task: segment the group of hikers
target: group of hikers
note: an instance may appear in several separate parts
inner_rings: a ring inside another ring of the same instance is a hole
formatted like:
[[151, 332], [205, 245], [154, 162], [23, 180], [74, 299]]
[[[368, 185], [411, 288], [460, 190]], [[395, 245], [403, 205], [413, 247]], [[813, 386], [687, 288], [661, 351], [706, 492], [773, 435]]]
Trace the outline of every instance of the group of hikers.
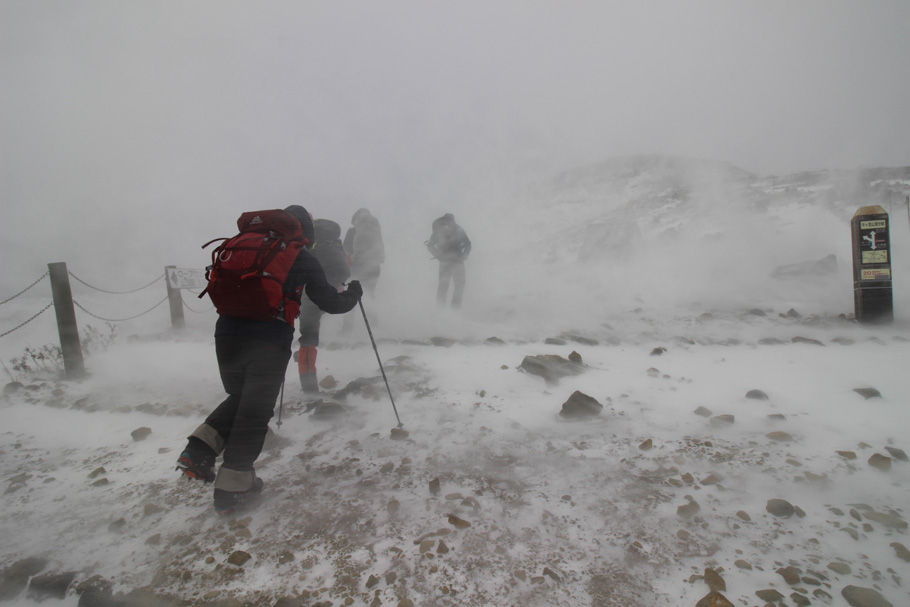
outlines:
[[[215, 347], [220, 376], [227, 397], [190, 435], [176, 467], [188, 478], [214, 483], [214, 509], [223, 515], [241, 508], [262, 491], [263, 483], [254, 471], [254, 463], [260, 454], [291, 355], [294, 327], [299, 316], [299, 347], [296, 356], [301, 387], [306, 394], [318, 393], [316, 363], [322, 314], [344, 314], [357, 306], [363, 294], [374, 295], [385, 253], [380, 224], [367, 208], [356, 211], [342, 241], [340, 224], [327, 219], [315, 219], [299, 204], [281, 209], [243, 213], [238, 220], [239, 235], [222, 240], [212, 255], [212, 263], [207, 269], [207, 292], [216, 308]], [[465, 261], [471, 250], [471, 242], [450, 212], [433, 221], [431, 237], [424, 243], [433, 258], [439, 260], [438, 305], [446, 305], [450, 283], [454, 286], [451, 306], [461, 307], [465, 284]], [[221, 454], [222, 462], [216, 473], [216, 458]]]

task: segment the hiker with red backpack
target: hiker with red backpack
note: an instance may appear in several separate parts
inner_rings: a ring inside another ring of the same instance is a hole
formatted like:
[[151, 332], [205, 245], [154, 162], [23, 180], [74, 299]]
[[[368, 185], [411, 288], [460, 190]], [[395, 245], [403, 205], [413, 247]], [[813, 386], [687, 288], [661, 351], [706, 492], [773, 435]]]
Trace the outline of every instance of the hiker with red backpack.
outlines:
[[[254, 463], [260, 454], [291, 354], [294, 326], [303, 294], [325, 313], [342, 314], [354, 308], [362, 295], [362, 288], [356, 280], [341, 293], [327, 281], [323, 268], [307, 248], [315, 241], [312, 218], [302, 206], [292, 205], [283, 210], [271, 210], [243, 213], [237, 222], [240, 234], [223, 242], [213, 253], [212, 264], [207, 270], [208, 285], [203, 294], [208, 293], [219, 315], [215, 328], [216, 354], [222, 383], [228, 396], [188, 438], [187, 446], [178, 459], [177, 467], [188, 477], [214, 483], [214, 507], [218, 513], [230, 513], [262, 490], [263, 482], [255, 474]], [[216, 475], [214, 462], [219, 454], [223, 456], [222, 464]]]
[[[325, 273], [327, 281], [339, 290], [351, 274], [351, 260], [344, 251], [341, 239], [341, 228], [338, 223], [327, 219], [314, 220], [315, 242], [311, 250], [312, 255], [318, 260]], [[314, 394], [319, 392], [316, 368], [316, 361], [321, 319], [323, 312], [319, 307], [308, 299], [304, 299], [301, 304], [299, 326], [300, 334], [299, 341], [300, 347], [297, 354], [298, 369], [301, 386], [304, 393]]]

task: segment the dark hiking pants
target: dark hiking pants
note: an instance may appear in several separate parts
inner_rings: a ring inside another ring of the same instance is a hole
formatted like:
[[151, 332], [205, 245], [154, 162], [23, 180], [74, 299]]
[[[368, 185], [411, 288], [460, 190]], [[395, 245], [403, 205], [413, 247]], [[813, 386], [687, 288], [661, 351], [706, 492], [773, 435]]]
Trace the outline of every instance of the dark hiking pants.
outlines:
[[463, 261], [452, 261], [440, 260], [439, 271], [439, 279], [437, 293], [437, 303], [440, 305], [445, 305], [450, 281], [453, 282], [454, 290], [452, 300], [452, 307], [458, 307], [461, 305], [465, 284], [465, 267]]
[[223, 444], [223, 468], [240, 471], [249, 471], [261, 452], [269, 421], [273, 415], [275, 402], [279, 394], [290, 355], [290, 350], [287, 344], [254, 338], [229, 335], [216, 337], [216, 352], [222, 383], [229, 396], [209, 415], [204, 424], [214, 430], [223, 443], [212, 445], [210, 440], [206, 441], [218, 452]]

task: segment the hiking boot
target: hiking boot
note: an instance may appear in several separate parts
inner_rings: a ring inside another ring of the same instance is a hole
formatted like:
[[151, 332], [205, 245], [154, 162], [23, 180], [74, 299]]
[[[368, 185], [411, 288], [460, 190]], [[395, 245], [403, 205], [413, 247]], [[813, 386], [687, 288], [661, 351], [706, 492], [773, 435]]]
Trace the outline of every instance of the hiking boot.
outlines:
[[301, 388], [305, 394], [317, 395], [320, 391], [316, 374], [314, 373], [299, 374]]
[[216, 476], [215, 469], [215, 464], [216, 456], [213, 450], [200, 440], [191, 438], [188, 442], [187, 447], [178, 458], [177, 463], [176, 470], [180, 470], [186, 477], [196, 480], [201, 480], [205, 483], [213, 482]]
[[222, 515], [227, 515], [248, 508], [254, 504], [257, 497], [261, 494], [264, 483], [260, 478], [256, 477], [253, 480], [253, 485], [245, 491], [229, 491], [218, 489], [214, 489], [214, 508], [217, 514]]

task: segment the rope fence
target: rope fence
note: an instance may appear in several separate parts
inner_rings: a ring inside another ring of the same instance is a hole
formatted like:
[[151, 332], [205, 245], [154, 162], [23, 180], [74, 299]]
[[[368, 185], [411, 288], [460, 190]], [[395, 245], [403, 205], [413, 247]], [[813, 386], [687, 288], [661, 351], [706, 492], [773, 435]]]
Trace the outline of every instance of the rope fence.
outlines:
[[[174, 266], [165, 266], [165, 272], [139, 287], [123, 290], [97, 287], [67, 270], [65, 262], [48, 263], [48, 270], [15, 294], [0, 300], [0, 305], [6, 304], [22, 296], [49, 276], [53, 299], [36, 312], [32, 313], [27, 319], [8, 329], [0, 331], [0, 339], [21, 329], [36, 319], [51, 307], [55, 308], [66, 377], [73, 378], [85, 375], [75, 313], [76, 309], [90, 317], [107, 323], [116, 323], [134, 320], [151, 313], [166, 302], [170, 303], [171, 327], [178, 329], [184, 327], [184, 309], [197, 314], [204, 314], [206, 310], [196, 310], [185, 303], [181, 295], [182, 289], [196, 289], [205, 283], [201, 271], [194, 268], [178, 268]], [[69, 278], [91, 290], [110, 295], [127, 295], [137, 293], [165, 280], [166, 295], [150, 307], [138, 313], [121, 317], [110, 317], [91, 311], [73, 297]]]

